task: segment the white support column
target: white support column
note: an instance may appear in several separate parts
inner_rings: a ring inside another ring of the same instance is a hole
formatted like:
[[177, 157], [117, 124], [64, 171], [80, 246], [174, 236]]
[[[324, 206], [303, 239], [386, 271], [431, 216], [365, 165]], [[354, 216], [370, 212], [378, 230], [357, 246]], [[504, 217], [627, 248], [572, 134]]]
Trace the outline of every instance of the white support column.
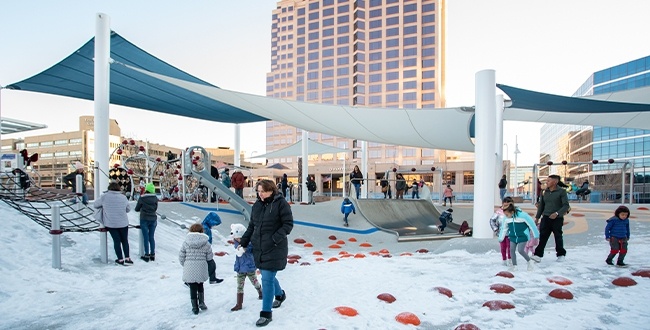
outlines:
[[[368, 198], [368, 192], [369, 186], [371, 182], [370, 178], [368, 174], [368, 162], [367, 145], [367, 141], [361, 141], [361, 154], [362, 164], [361, 168], [362, 174], [365, 179], [361, 188], [361, 196], [365, 196], [365, 198]], [[373, 173], [373, 177], [374, 179], [374, 174]], [[372, 181], [374, 184], [374, 180]]]
[[[103, 224], [103, 222], [99, 223], [100, 245], [100, 258], [101, 262], [105, 264], [108, 263], [107, 242], [107, 230]], [[95, 160], [94, 167], [94, 177], [97, 178], [101, 175], [100, 169], [100, 164]], [[95, 180], [95, 194], [98, 194], [101, 189], [97, 180]]]
[[94, 199], [99, 198], [103, 189], [106, 189], [108, 185], [108, 177], [101, 174], [103, 172], [107, 173], [109, 164], [109, 120], [110, 116], [109, 112], [110, 92], [110, 17], [102, 13], [96, 14], [95, 37], [94, 43], [95, 47], [94, 54], [94, 136], [95, 140], [94, 155], [95, 161], [99, 163], [103, 167], [103, 171], [99, 171], [99, 175], [94, 178], [99, 189], [94, 192]]
[[[504, 98], [502, 94], [496, 95], [496, 116], [495, 127], [496, 137], [495, 141], [496, 159], [496, 169], [495, 176], [498, 181], [504, 173], [503, 172], [503, 120], [504, 102]], [[495, 182], [494, 187], [496, 193], [495, 196], [495, 205], [501, 205], [498, 185]]]
[[488, 222], [484, 220], [487, 215], [494, 213], [494, 199], [496, 174], [494, 155], [496, 149], [495, 142], [494, 124], [496, 121], [495, 70], [484, 70], [476, 73], [475, 78], [475, 101], [476, 107], [475, 114], [476, 118], [475, 123], [476, 132], [475, 157], [475, 175], [473, 220], [473, 238], [493, 238], [493, 233]]
[[631, 207], [634, 202], [634, 196], [633, 198], [634, 188], [634, 160], [630, 160], [630, 166], [629, 185], [630, 196], [629, 201], [629, 206]]
[[52, 206], [51, 221], [51, 229], [50, 233], [52, 236], [52, 267], [56, 269], [61, 269], [61, 246], [60, 235], [63, 233], [60, 229], [60, 206], [58, 202]]
[[309, 134], [306, 130], [302, 130], [302, 185], [300, 186], [301, 196], [301, 202], [308, 202], [308, 191], [306, 185], [307, 179], [309, 175], [308, 170], [308, 157], [309, 153], [308, 148], [308, 138]]
[[234, 129], [234, 160], [233, 165], [234, 163], [235, 168], [240, 167], [240, 156], [241, 152], [240, 139], [240, 124], [235, 124]]

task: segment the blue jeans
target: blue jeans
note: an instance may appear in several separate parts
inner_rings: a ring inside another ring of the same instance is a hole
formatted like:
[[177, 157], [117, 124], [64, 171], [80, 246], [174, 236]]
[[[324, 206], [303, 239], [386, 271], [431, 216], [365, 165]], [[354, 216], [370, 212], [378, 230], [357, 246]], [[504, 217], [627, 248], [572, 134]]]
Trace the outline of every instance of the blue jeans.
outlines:
[[412, 193], [412, 199], [417, 199], [415, 198], [419, 199], [419, 192], [417, 190], [413, 190]]
[[499, 190], [500, 194], [500, 198], [502, 202], [503, 201], [505, 194], [507, 190], [506, 188], [500, 188]]
[[276, 295], [282, 295], [282, 290], [279, 282], [276, 277], [277, 271], [273, 271], [261, 269], [263, 298], [262, 305], [262, 312], [272, 312], [272, 304]]
[[344, 213], [344, 220], [347, 225], [348, 222], [348, 216], [349, 216], [351, 212], [346, 212], [348, 213]]
[[141, 220], [140, 225], [143, 237], [145, 254], [155, 254], [155, 244], [154, 235], [157, 224], [157, 221]]
[[361, 185], [360, 183], [353, 183], [355, 190], [356, 195], [356, 199], [359, 199], [360, 195]]

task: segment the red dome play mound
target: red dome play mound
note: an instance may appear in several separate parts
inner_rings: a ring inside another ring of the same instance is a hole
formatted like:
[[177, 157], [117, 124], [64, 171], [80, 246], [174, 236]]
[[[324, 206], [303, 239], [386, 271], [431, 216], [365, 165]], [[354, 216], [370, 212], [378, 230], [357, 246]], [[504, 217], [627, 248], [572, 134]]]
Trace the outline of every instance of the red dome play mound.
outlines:
[[288, 259], [301, 259], [301, 256], [300, 255], [290, 254], [292, 255], [288, 255], [287, 258]]
[[362, 243], [358, 246], [363, 247], [372, 247], [372, 244], [365, 242], [363, 243]]
[[341, 246], [337, 244], [333, 244], [328, 247], [331, 249], [336, 249], [341, 248]]
[[510, 286], [511, 285], [496, 283], [498, 284], [492, 284], [489, 289], [497, 293], [504, 294], [508, 294], [515, 290], [514, 287]]
[[622, 286], [626, 287], [629, 286], [633, 286], [637, 284], [637, 283], [634, 279], [627, 277], [620, 277], [613, 280], [612, 283], [617, 286]]
[[421, 323], [420, 319], [414, 314], [409, 312], [403, 312], [399, 314], [394, 318], [398, 321], [403, 324], [409, 325], [419, 326]]
[[377, 296], [378, 299], [384, 301], [388, 303], [392, 303], [397, 300], [396, 299], [392, 294], [386, 293], [382, 293]]
[[496, 276], [498, 276], [508, 278], [514, 278], [514, 275], [510, 272], [506, 271], [502, 271], [496, 274]]
[[294, 243], [301, 244], [307, 243], [305, 242], [307, 241], [301, 238], [296, 238], [295, 240], [294, 238]]
[[428, 253], [429, 251], [429, 250], [422, 248], [424, 249], [419, 249], [415, 251], [418, 253]]
[[219, 252], [215, 252], [214, 255], [221, 257], [227, 255], [228, 255], [228, 253], [223, 251], [217, 251]]
[[337, 237], [333, 235], [329, 235], [331, 236], [327, 237], [331, 240], [337, 240]]
[[448, 296], [450, 298], [452, 298], [453, 295], [451, 290], [447, 288], [441, 287], [434, 287], [433, 290], [434, 290], [440, 293], [440, 294]]
[[309, 243], [305, 243], [303, 246], [306, 248], [314, 247], [313, 246], [313, 244]]
[[286, 261], [290, 264], [294, 264], [299, 262], [299, 260], [297, 259], [289, 259]]
[[637, 276], [643, 277], [650, 278], [650, 269], [641, 269], [632, 273], [632, 275]]
[[353, 237], [352, 237], [348, 239], [348, 241], [353, 242], [357, 242], [357, 239]]
[[567, 300], [572, 300], [574, 296], [573, 295], [573, 294], [569, 291], [565, 289], [560, 288], [552, 290], [549, 294], [549, 296], [554, 297], [552, 298]]
[[573, 284], [574, 283], [570, 280], [561, 276], [553, 276], [546, 279], [551, 283], [555, 283], [559, 285], [565, 286]]
[[454, 330], [480, 330], [480, 328], [470, 323], [464, 323], [466, 324], [462, 324], [456, 327]]
[[506, 301], [500, 300], [493, 300], [485, 302], [482, 306], [487, 307], [491, 310], [494, 311], [506, 309], [513, 309], [516, 307], [511, 303]]
[[350, 307], [344, 306], [340, 306], [335, 308], [335, 310], [341, 315], [351, 317], [358, 315], [358, 313], [356, 309]]

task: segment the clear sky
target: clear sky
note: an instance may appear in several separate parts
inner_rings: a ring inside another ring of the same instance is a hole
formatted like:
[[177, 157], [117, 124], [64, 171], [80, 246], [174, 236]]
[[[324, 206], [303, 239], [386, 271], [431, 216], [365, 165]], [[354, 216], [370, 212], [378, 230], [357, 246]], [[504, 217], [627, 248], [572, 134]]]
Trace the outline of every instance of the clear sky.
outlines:
[[[270, 69], [270, 15], [277, 2], [272, 0], [212, 1], [169, 1], [165, 0], [123, 1], [57, 1], [36, 0], [5, 2], [0, 13], [0, 85], [4, 86], [22, 80], [42, 71], [59, 61], [94, 36], [95, 13], [102, 12], [110, 16], [112, 29], [148, 52], [181, 69], [222, 88], [265, 96], [265, 75]], [[497, 0], [493, 1], [447, 0], [446, 96], [448, 106], [474, 105], [474, 75], [482, 69], [495, 69], [497, 82], [533, 90], [569, 96], [595, 71], [649, 55], [650, 47], [648, 43], [650, 0], [634, 0], [613, 2], [604, 0], [540, 1]], [[182, 148], [192, 145], [233, 147], [234, 125], [209, 122], [121, 107], [111, 105], [111, 117], [118, 121], [124, 135]], [[47, 124], [50, 128], [33, 132], [39, 134], [78, 130], [78, 116], [94, 114], [92, 102], [41, 94], [3, 90], [1, 98], [2, 116]], [[509, 159], [514, 159], [515, 135], [519, 142], [518, 165], [530, 165], [538, 161], [540, 124], [507, 122], [504, 126], [504, 142], [508, 144]], [[265, 152], [264, 123], [242, 125], [242, 148], [248, 156]], [[2, 137], [20, 137], [20, 133]]]

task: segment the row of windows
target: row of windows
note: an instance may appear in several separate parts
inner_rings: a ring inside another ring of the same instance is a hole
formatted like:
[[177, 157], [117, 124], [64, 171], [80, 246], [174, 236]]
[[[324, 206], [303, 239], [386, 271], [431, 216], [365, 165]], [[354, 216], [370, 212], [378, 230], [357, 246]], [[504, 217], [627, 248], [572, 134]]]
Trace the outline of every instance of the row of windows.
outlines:
[[[632, 129], [623, 128], [605, 127], [599, 127], [597, 126], [593, 128], [593, 142], [622, 138], [629, 137], [641, 135], [646, 135], [650, 134], [650, 130]], [[650, 138], [644, 137], [645, 141], [650, 141]]]
[[36, 142], [26, 143], [26, 147], [29, 148], [37, 148], [41, 147], [45, 148], [54, 146], [79, 145], [83, 142], [81, 138], [75, 138], [73, 139], [63, 139], [59, 140], [51, 141]]
[[55, 158], [76, 157], [81, 157], [82, 155], [82, 151], [78, 150], [76, 151], [63, 152], [47, 153], [43, 153], [39, 154], [39, 157], [43, 159]]
[[599, 84], [608, 81], [623, 77], [648, 70], [650, 70], [650, 56], [649, 56], [625, 63], [600, 71], [594, 73], [594, 84]]
[[594, 94], [601, 94], [631, 89], [638, 88], [646, 86], [650, 86], [650, 73], [646, 73], [641, 75], [625, 79], [600, 86], [594, 87]]

